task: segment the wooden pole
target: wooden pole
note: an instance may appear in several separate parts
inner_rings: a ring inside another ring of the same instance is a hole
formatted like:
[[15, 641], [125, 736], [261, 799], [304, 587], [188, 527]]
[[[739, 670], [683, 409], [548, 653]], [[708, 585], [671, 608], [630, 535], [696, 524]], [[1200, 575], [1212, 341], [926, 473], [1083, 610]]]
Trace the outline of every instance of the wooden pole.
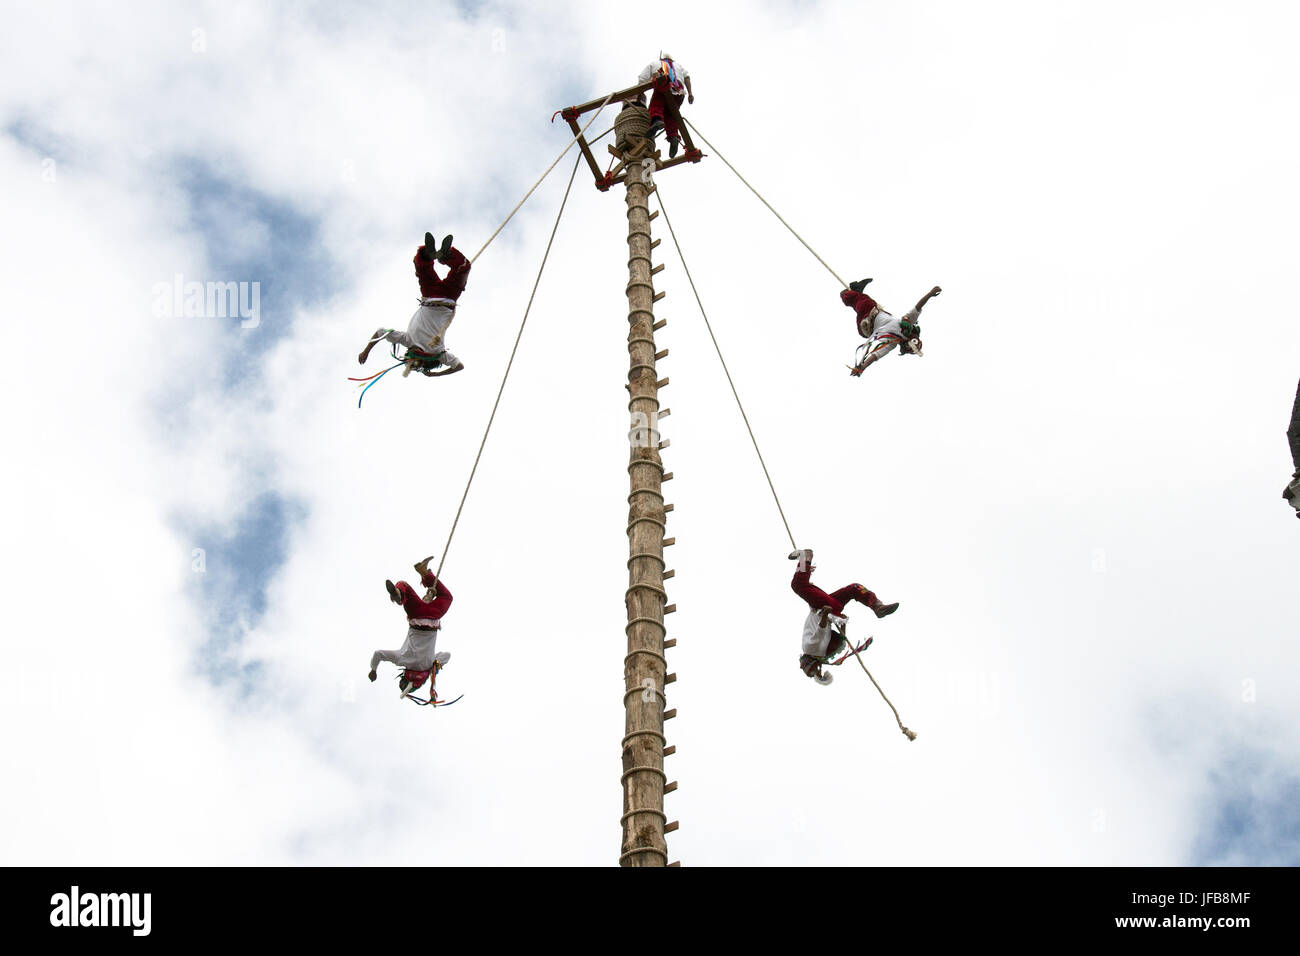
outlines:
[[665, 645], [664, 539], [666, 510], [661, 489], [663, 474], [658, 426], [659, 405], [653, 303], [650, 220], [647, 202], [648, 190], [640, 160], [630, 159], [627, 166], [626, 193], [629, 250], [627, 295], [629, 307], [629, 410], [631, 417], [629, 475], [629, 586], [625, 598], [628, 619], [625, 667], [625, 734], [622, 745], [623, 789], [622, 841], [619, 861], [621, 866], [665, 866], [669, 864], [665, 836], [664, 792], [668, 782], [664, 772], [664, 689], [666, 680]]

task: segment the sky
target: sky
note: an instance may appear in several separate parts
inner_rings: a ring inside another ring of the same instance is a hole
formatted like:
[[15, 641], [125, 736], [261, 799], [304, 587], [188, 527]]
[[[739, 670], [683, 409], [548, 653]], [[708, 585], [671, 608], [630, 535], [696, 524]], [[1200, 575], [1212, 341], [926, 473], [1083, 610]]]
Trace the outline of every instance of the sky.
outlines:
[[[456, 597], [438, 644], [453, 655], [438, 690], [465, 699], [438, 711], [399, 702], [390, 669], [366, 681], [370, 651], [400, 645], [406, 625], [382, 585], [444, 548], [573, 166], [571, 150], [476, 262], [447, 342], [467, 368], [447, 381], [384, 378], [356, 408], [356, 354], [375, 326], [403, 326], [418, 294], [409, 260], [426, 230], [477, 251], [570, 139], [553, 111], [626, 87], [664, 49], [689, 69], [697, 99], [685, 113], [715, 148], [657, 182], [799, 547], [813, 547], [823, 588], [859, 581], [902, 607], [886, 621], [850, 614], [874, 675], [918, 737], [909, 743], [864, 675], [847, 667], [819, 688], [795, 666], [805, 606], [789, 591], [790, 544], [662, 218], [655, 221], [669, 448], [671, 668], [669, 855], [685, 865], [1300, 865], [1299, 523], [1278, 494], [1293, 469], [1284, 435], [1300, 371], [1300, 325], [1291, 320], [1300, 137], [1290, 120], [1300, 69], [1290, 45], [1300, 14], [1287, 3], [755, 2], [654, 6], [572, 3], [6, 5], [0, 40], [0, 277], [5, 293], [3, 604], [1, 862], [32, 865], [615, 865], [619, 853], [627, 482], [625, 205], [580, 167], [442, 573]], [[924, 358], [889, 357], [856, 380], [845, 371], [857, 342], [835, 278], [743, 186], [714, 152], [719, 149], [844, 280], [873, 276], [872, 294], [898, 315], [935, 283], [945, 291], [926, 307]], [[257, 283], [255, 315], [185, 315], [171, 297], [176, 282]]]

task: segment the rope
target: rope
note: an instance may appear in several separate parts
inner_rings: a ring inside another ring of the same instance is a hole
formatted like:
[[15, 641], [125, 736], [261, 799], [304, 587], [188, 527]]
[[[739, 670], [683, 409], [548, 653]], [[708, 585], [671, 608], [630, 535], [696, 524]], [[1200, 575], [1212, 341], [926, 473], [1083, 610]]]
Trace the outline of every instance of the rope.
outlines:
[[847, 289], [848, 285], [789, 224], [767, 201], [704, 136], [695, 126], [683, 117], [682, 120], [728, 167], [778, 219], [839, 282], [842, 287]]
[[881, 688], [863, 662], [856, 648], [852, 651], [854, 656], [877, 690], [893, 712], [899, 727], [902, 732], [910, 741], [915, 740], [917, 735], [903, 724], [897, 710]]
[[575, 161], [572, 173], [567, 187], [531, 293], [486, 427], [468, 480], [457, 510], [435, 577], [439, 578], [456, 529], [502, 397], [546, 263], [580, 163], [582, 159], [581, 154]]
[[541, 183], [599, 115], [608, 103], [613, 94], [611, 93], [591, 117], [579, 133], [566, 146], [533, 186], [525, 195], [479, 250], [469, 260], [471, 264], [481, 255]]
[[[686, 263], [686, 256], [681, 253], [681, 243], [677, 241], [677, 235], [676, 230], [672, 228], [672, 219], [668, 215], [668, 209], [663, 203], [663, 186], [657, 186], [654, 193], [659, 199], [659, 208], [663, 213], [663, 221], [668, 223], [668, 234], [672, 236], [672, 245], [677, 247], [677, 258], [681, 259], [681, 268], [686, 274], [686, 280], [690, 285], [690, 290], [695, 296], [695, 302], [699, 307], [699, 313], [705, 320], [705, 325], [708, 330], [708, 335], [714, 342], [714, 348], [718, 353], [718, 359], [723, 365], [723, 371], [727, 377], [727, 384], [731, 385], [732, 393], [736, 398], [736, 405], [740, 410], [741, 418], [745, 420], [745, 428], [749, 430], [749, 439], [754, 445], [754, 453], [758, 455], [758, 461], [763, 467], [763, 474], [767, 479], [767, 486], [772, 489], [772, 498], [776, 503], [776, 510], [781, 512], [781, 521], [785, 526], [785, 532], [790, 539], [790, 548], [798, 550], [798, 545], [794, 544], [794, 535], [790, 531], [790, 525], [785, 518], [785, 510], [781, 505], [781, 498], [776, 493], [776, 487], [772, 482], [772, 477], [767, 470], [767, 464], [763, 459], [763, 452], [759, 451], [758, 440], [754, 436], [754, 429], [750, 428], [749, 415], [745, 415], [745, 407], [740, 400], [740, 393], [736, 393], [736, 382], [732, 381], [731, 372], [727, 367], [727, 359], [723, 358], [722, 346], [718, 346], [718, 338], [714, 333], [714, 328], [708, 319], [708, 314], [705, 310], [705, 304], [699, 300], [699, 290], [695, 288], [695, 281], [690, 274], [690, 267]], [[862, 656], [858, 652], [858, 648], [853, 647], [853, 641], [849, 641], [849, 646], [862, 669], [880, 694], [880, 696], [893, 712], [894, 720], [898, 722], [898, 727], [909, 740], [916, 740], [917, 736], [905, 726], [898, 714], [898, 709], [885, 693], [862, 661]], [[704, 139], [707, 146], [716, 152], [716, 148], [701, 135], [700, 139]], [[791, 228], [790, 231], [806, 246], [808, 245]], [[781, 220], [788, 230], [790, 225], [777, 214], [776, 218]], [[740, 181], [745, 183], [746, 187], [750, 185], [742, 176]], [[719, 159], [731, 166], [719, 153]], [[817, 256], [810, 245], [808, 250]], [[825, 265], [821, 255], [817, 258]], [[766, 206], [768, 200], [764, 199], [762, 203]], [[776, 209], [769, 207], [775, 215]], [[758, 191], [754, 190], [754, 195], [758, 195]], [[731, 172], [736, 172], [734, 167]], [[735, 174], [740, 177], [740, 172]], [[750, 186], [751, 191], [755, 188]], [[761, 195], [757, 198], [763, 199]], [[832, 268], [827, 265], [827, 269]]]
[[661, 186], [657, 186], [654, 195], [658, 196], [658, 204], [663, 214], [685, 272], [728, 381], [775, 501], [792, 548], [797, 550], [797, 546], [769, 472], [726, 362], [699, 295], [664, 204]]

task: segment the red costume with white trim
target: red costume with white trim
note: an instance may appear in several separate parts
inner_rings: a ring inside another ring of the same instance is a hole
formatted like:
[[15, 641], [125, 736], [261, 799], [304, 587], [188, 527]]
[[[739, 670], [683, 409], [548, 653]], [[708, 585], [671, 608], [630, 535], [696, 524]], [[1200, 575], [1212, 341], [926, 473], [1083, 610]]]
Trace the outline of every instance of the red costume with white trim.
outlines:
[[471, 264], [456, 247], [449, 247], [445, 263], [449, 268], [446, 277], [440, 277], [434, 267], [436, 260], [425, 260], [420, 253], [426, 248], [421, 244], [412, 260], [422, 295], [419, 306], [411, 318], [406, 331], [391, 329], [383, 332], [382, 339], [394, 344], [439, 356], [444, 366], [460, 365], [460, 360], [444, 346], [447, 330], [454, 317], [458, 298], [465, 290]]
[[[845, 288], [841, 293], [841, 302], [855, 311], [855, 326], [859, 334], [868, 340], [865, 350], [865, 354], [851, 374], [857, 376], [868, 366], [909, 341], [908, 336], [916, 334], [907, 330], [918, 323], [920, 314], [918, 306], [904, 315], [901, 320], [881, 308], [870, 295]], [[920, 338], [912, 338], [918, 355], [919, 354]]]
[[436, 260], [432, 259], [426, 260], [421, 255], [426, 246], [422, 245], [418, 249], [413, 260], [422, 296], [426, 298], [443, 298], [455, 300], [464, 292], [471, 267], [471, 263], [454, 247], [450, 248], [444, 264], [450, 268], [446, 277], [439, 277], [434, 268]]
[[381, 661], [387, 661], [407, 670], [424, 671], [433, 669], [435, 663], [442, 666], [451, 658], [447, 652], [436, 653], [436, 643], [442, 619], [452, 602], [452, 594], [427, 568], [421, 575], [421, 583], [427, 588], [435, 589], [436, 593], [432, 600], [421, 598], [407, 582], [399, 581], [393, 586], [401, 598], [401, 605], [408, 618], [408, 634], [401, 648], [397, 650], [376, 650], [372, 656], [369, 670], [373, 672]]
[[841, 292], [841, 299], [844, 305], [854, 309], [855, 313], [855, 328], [862, 337], [867, 338], [872, 334], [872, 320], [880, 310], [878, 303], [871, 297], [863, 292], [856, 292], [850, 289], [846, 289]]
[[417, 594], [412, 586], [404, 581], [395, 582], [395, 587], [402, 596], [402, 606], [408, 617], [410, 623], [427, 623], [440, 626], [437, 622], [444, 616], [453, 600], [453, 596], [444, 584], [440, 583], [434, 574], [426, 570], [421, 577], [421, 584], [428, 589], [436, 589], [436, 597], [431, 601], [426, 601]]
[[851, 583], [829, 594], [812, 583], [811, 576], [813, 569], [811, 551], [806, 549], [792, 553], [791, 558], [799, 558], [800, 562], [791, 582], [791, 589], [808, 604], [810, 611], [805, 620], [801, 642], [800, 666], [804, 673], [823, 683], [829, 683], [829, 677], [823, 679], [820, 666], [844, 644], [847, 621], [844, 612], [847, 603], [855, 600], [872, 610], [879, 617], [887, 616], [897, 610], [898, 604], [884, 605], [875, 594], [859, 583]]
[[882, 605], [876, 595], [859, 583], [850, 584], [828, 594], [811, 582], [811, 570], [795, 571], [791, 584], [792, 590], [807, 603], [813, 611], [819, 611], [823, 608], [829, 607], [834, 615], [843, 615], [845, 606], [851, 600], [855, 600], [874, 611]]

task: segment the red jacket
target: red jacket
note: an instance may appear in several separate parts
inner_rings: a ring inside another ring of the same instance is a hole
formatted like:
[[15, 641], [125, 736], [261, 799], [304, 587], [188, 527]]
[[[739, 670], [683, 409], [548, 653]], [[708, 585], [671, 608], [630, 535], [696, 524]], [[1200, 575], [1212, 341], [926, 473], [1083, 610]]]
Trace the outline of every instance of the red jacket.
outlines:
[[872, 310], [878, 307], [876, 301], [864, 293], [854, 291], [850, 289], [846, 289], [841, 292], [841, 300], [847, 306], [855, 310], [855, 329], [862, 335], [861, 323], [869, 318]]
[[409, 619], [439, 620], [447, 611], [453, 599], [451, 592], [430, 572], [426, 571], [421, 578], [421, 584], [427, 588], [437, 585], [437, 595], [432, 602], [427, 602], [417, 595], [411, 585], [404, 581], [397, 582], [395, 586], [402, 597], [402, 606]]
[[471, 264], [454, 246], [449, 249], [447, 260], [449, 271], [445, 278], [440, 278], [434, 268], [436, 260], [426, 260], [419, 254], [425, 247], [421, 244], [413, 260], [422, 296], [429, 298], [444, 298], [456, 300], [465, 289]]

